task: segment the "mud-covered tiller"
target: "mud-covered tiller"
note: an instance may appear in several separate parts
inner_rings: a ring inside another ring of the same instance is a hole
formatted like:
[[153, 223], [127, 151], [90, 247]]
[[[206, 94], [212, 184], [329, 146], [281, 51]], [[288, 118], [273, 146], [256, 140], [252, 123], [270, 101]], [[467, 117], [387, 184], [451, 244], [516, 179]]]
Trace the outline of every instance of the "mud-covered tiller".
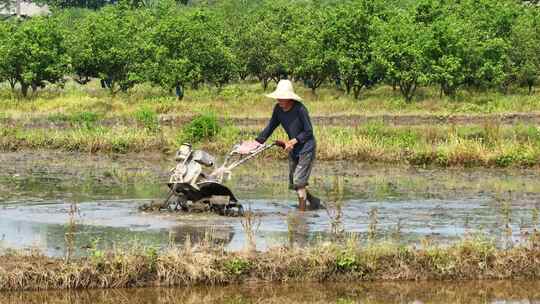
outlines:
[[285, 146], [280, 141], [269, 144], [263, 144], [248, 151], [239, 144], [234, 146], [232, 151], [228, 153], [222, 165], [217, 167], [213, 156], [203, 150], [194, 150], [189, 143], [182, 144], [176, 153], [175, 158], [177, 165], [171, 169], [171, 175], [168, 182], [169, 192], [164, 202], [160, 205], [160, 209], [164, 209], [172, 211], [195, 212], [214, 212], [223, 215], [234, 216], [243, 215], [243, 207], [229, 188], [223, 185], [224, 181], [230, 178], [232, 170], [242, 164], [274, 146]]

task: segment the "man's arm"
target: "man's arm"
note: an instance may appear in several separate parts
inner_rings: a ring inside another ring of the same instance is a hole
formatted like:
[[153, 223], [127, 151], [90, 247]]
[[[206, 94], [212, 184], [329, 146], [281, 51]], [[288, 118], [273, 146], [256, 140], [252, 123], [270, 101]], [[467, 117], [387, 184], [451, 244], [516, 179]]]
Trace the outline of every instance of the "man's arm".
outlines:
[[274, 108], [271, 118], [268, 124], [255, 140], [261, 144], [265, 142], [272, 134], [275, 129], [279, 126], [279, 121], [277, 115], [277, 104]]
[[301, 121], [303, 125], [303, 131], [299, 133], [296, 137], [297, 142], [300, 143], [304, 143], [309, 140], [313, 138], [313, 129], [307, 109], [305, 107], [301, 107], [299, 111], [299, 116]]

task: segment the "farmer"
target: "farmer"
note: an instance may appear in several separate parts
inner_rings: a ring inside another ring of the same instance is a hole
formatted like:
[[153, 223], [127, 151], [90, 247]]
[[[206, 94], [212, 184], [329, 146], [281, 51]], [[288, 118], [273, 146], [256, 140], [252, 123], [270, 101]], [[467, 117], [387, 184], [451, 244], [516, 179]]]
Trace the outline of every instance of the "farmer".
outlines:
[[278, 141], [289, 155], [289, 189], [296, 190], [298, 197], [300, 211], [305, 211], [307, 201], [309, 209], [317, 209], [321, 206], [319, 199], [310, 194], [306, 189], [315, 158], [316, 150], [316, 142], [308, 111], [305, 106], [301, 103], [302, 99], [294, 93], [293, 86], [290, 80], [280, 80], [275, 91], [265, 96], [275, 99], [278, 101], [274, 108], [269, 122], [266, 127], [255, 140], [255, 145], [263, 144], [272, 134], [275, 129], [280, 125], [284, 128], [288, 136], [289, 140], [285, 141]]

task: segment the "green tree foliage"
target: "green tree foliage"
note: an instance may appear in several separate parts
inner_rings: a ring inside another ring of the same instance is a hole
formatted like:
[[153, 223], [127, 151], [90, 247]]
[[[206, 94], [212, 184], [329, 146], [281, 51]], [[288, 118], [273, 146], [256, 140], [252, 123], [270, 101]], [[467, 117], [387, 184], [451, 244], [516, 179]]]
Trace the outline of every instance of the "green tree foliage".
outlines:
[[40, 87], [45, 87], [47, 83], [63, 82], [63, 77], [67, 74], [69, 60], [64, 47], [64, 42], [57, 19], [46, 17], [37, 17], [27, 21], [17, 22], [6, 22], [2, 24], [1, 34], [2, 44], [0, 51], [2, 58], [0, 62], [3, 78], [8, 80], [13, 88], [17, 82], [20, 85], [23, 96], [27, 96], [29, 88], [36, 90]]
[[16, 75], [17, 75], [15, 68], [16, 68], [14, 60], [15, 46], [14, 38], [15, 26], [12, 22], [0, 22], [0, 41], [3, 43], [0, 43], [0, 82], [8, 81], [13, 91], [17, 81]]
[[114, 94], [120, 90], [125, 91], [145, 79], [143, 61], [147, 53], [149, 37], [148, 29], [153, 22], [151, 14], [146, 10], [131, 10], [122, 5], [108, 6], [97, 12], [90, 12], [75, 29], [68, 34], [69, 48], [69, 53], [73, 60], [73, 69], [81, 83], [92, 77], [98, 77], [104, 80], [103, 84]]
[[18, 83], [26, 95], [29, 89], [60, 81], [67, 75], [83, 84], [94, 78], [100, 78], [103, 85], [113, 93], [128, 89], [141, 82], [150, 82], [169, 90], [210, 85], [218, 87], [238, 79], [260, 81], [266, 91], [269, 82], [287, 78], [303, 82], [315, 92], [318, 87], [334, 82], [344, 87], [347, 93], [359, 98], [361, 91], [380, 83], [392, 84], [410, 102], [419, 86], [437, 86], [442, 94], [452, 97], [461, 90], [501, 90], [505, 92], [520, 85], [526, 86], [531, 93], [539, 77], [540, 61], [539, 7], [530, 1], [498, 0], [345, 0], [256, 0], [184, 1], [166, 0], [78, 1], [50, 0], [49, 4], [59, 7], [83, 7], [95, 9], [53, 9], [53, 17], [2, 21], [0, 25], [0, 80], [9, 82], [14, 89]]
[[302, 79], [307, 83], [314, 93], [316, 89], [322, 85], [322, 83], [332, 76], [337, 74], [337, 62], [334, 55], [328, 51], [332, 37], [325, 32], [331, 21], [328, 17], [327, 11], [322, 9], [317, 10], [313, 10], [309, 8], [302, 8], [296, 16], [297, 23], [289, 33], [288, 42], [288, 49], [292, 51], [292, 56], [289, 56], [288, 66], [295, 77]]
[[407, 101], [411, 101], [418, 86], [429, 82], [430, 78], [430, 50], [433, 48], [435, 41], [432, 29], [428, 21], [419, 19], [416, 13], [419, 7], [399, 10], [387, 16], [387, 21], [381, 17], [376, 18], [374, 22], [376, 31], [372, 44], [374, 60], [384, 69], [387, 80], [398, 85], [403, 96]]
[[457, 92], [458, 88], [464, 84], [467, 74], [466, 69], [464, 65], [466, 60], [467, 52], [466, 48], [467, 42], [463, 34], [466, 29], [464, 23], [455, 14], [451, 14], [441, 16], [434, 21], [433, 28], [435, 40], [434, 48], [431, 51], [431, 81], [435, 84], [439, 85], [441, 93], [452, 97]]
[[531, 94], [534, 85], [535, 85], [540, 74], [540, 11], [531, 9], [517, 19], [512, 31], [510, 38], [510, 46], [507, 73], [520, 84], [528, 87], [529, 94]]
[[382, 76], [373, 62], [373, 52], [370, 43], [373, 36], [373, 31], [372, 18], [379, 11], [372, 1], [358, 1], [356, 2], [347, 2], [336, 5], [334, 9], [328, 11], [328, 15], [325, 26], [321, 29], [323, 33], [323, 39], [326, 43], [322, 48], [328, 50], [329, 55], [335, 59], [337, 71], [333, 71], [336, 77], [344, 82], [347, 93], [354, 93], [355, 98], [358, 98], [362, 88], [373, 86]]
[[212, 83], [219, 87], [231, 80], [235, 73], [233, 55], [229, 48], [225, 45], [216, 22], [211, 13], [203, 9], [198, 9], [186, 12], [177, 10], [173, 7], [168, 9], [164, 16], [160, 17], [160, 22], [156, 25], [151, 34], [150, 55], [145, 63], [148, 79], [166, 89], [171, 89], [178, 86], [182, 87], [189, 83], [195, 87], [204, 82]]
[[298, 23], [301, 14], [298, 14], [299, 8], [290, 5], [289, 1], [267, 1], [253, 9], [246, 10], [246, 13], [234, 31], [237, 35], [233, 41], [233, 49], [236, 54], [238, 69], [258, 79], [266, 90], [270, 80], [279, 81], [279, 79], [291, 73], [293, 63], [297, 58], [293, 56], [289, 41], [290, 33]]
[[516, 17], [523, 7], [517, 5], [515, 1], [464, 0], [453, 6], [454, 13], [464, 24], [462, 34], [466, 41], [465, 47], [465, 51], [462, 57], [466, 73], [465, 85], [478, 89], [497, 88], [503, 88], [509, 84], [507, 75], [505, 73], [505, 64], [507, 60], [508, 43], [508, 39], [511, 29]]

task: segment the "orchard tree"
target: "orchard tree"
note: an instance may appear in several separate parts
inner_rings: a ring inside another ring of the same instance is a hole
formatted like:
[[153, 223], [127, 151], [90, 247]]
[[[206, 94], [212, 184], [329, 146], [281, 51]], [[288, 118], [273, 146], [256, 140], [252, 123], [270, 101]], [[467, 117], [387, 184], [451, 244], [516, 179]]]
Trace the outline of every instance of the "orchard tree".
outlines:
[[210, 83], [221, 89], [223, 85], [232, 80], [237, 73], [233, 54], [231, 49], [224, 43], [225, 37], [219, 24], [217, 16], [208, 9], [197, 10], [193, 13], [188, 15], [188, 21], [192, 27], [190, 30], [193, 43], [191, 47], [193, 49], [190, 55], [192, 61], [196, 63], [201, 69], [202, 82]]
[[313, 93], [331, 76], [337, 74], [337, 63], [332, 53], [327, 50], [330, 45], [329, 41], [325, 41], [326, 36], [324, 30], [328, 25], [328, 17], [327, 10], [320, 9], [316, 10], [309, 8], [300, 8], [296, 18], [300, 23], [289, 32], [288, 43], [288, 49], [292, 51], [291, 59], [289, 65], [295, 76], [300, 78], [307, 82]]
[[194, 87], [205, 82], [212, 83], [219, 87], [228, 82], [235, 75], [232, 53], [223, 42], [218, 29], [210, 18], [207, 11], [198, 9], [193, 11], [184, 12], [171, 8], [161, 19], [154, 29], [151, 35], [150, 52], [145, 65], [147, 76], [150, 81], [169, 90], [173, 88], [182, 89], [186, 84], [190, 84]]
[[1, 48], [3, 57], [2, 61], [4, 78], [8, 79], [13, 89], [15, 82], [20, 83], [22, 95], [26, 97], [30, 88], [34, 90], [45, 87], [47, 83], [53, 83], [62, 82], [64, 76], [68, 70], [68, 57], [64, 48], [63, 38], [61, 34], [57, 20], [51, 17], [35, 17], [31, 19], [7, 25], [7, 33], [11, 33], [11, 38], [2, 39], [3, 44]]
[[453, 6], [452, 12], [464, 23], [461, 33], [466, 42], [464, 53], [462, 57], [465, 74], [465, 85], [478, 89], [501, 88], [505, 90], [512, 81], [512, 75], [507, 73], [505, 67], [508, 61], [509, 37], [516, 18], [524, 7], [513, 1], [490, 1], [462, 0]]
[[15, 60], [16, 46], [15, 48], [14, 34], [16, 27], [14, 23], [7, 21], [0, 21], [0, 41], [2, 42], [0, 45], [0, 82], [8, 81], [12, 90], [15, 90], [15, 86], [17, 82], [17, 76]]
[[246, 22], [251, 25], [245, 27], [240, 32], [234, 48], [239, 62], [239, 69], [245, 69], [246, 73], [255, 77], [261, 82], [264, 90], [266, 90], [274, 72], [278, 59], [275, 56], [274, 49], [279, 42], [279, 36], [274, 31], [272, 24], [266, 21], [255, 22]]
[[528, 87], [528, 93], [531, 94], [534, 86], [540, 74], [540, 12], [536, 9], [530, 9], [518, 18], [512, 29], [510, 40], [510, 44], [508, 66], [508, 71], [519, 84], [524, 85]]
[[239, 69], [244, 68], [249, 75], [256, 78], [262, 83], [264, 90], [266, 90], [271, 80], [278, 81], [283, 77], [291, 74], [291, 67], [295, 64], [297, 57], [294, 57], [288, 44], [289, 32], [294, 29], [298, 19], [296, 14], [297, 10], [297, 3], [279, 0], [277, 1], [266, 1], [251, 10], [243, 22], [238, 25], [243, 27], [237, 30], [238, 36], [235, 41], [233, 49], [236, 55]]
[[57, 16], [61, 21], [61, 25], [65, 41], [67, 53], [70, 59], [71, 71], [73, 74], [73, 80], [81, 84], [87, 84], [92, 78], [96, 78], [100, 76], [99, 71], [100, 64], [98, 56], [96, 56], [95, 39], [93, 27], [89, 26], [89, 19], [96, 20], [94, 16], [95, 12], [87, 12], [83, 15], [79, 15], [72, 10], [65, 10]]
[[430, 76], [430, 71], [429, 52], [432, 48], [434, 43], [433, 33], [429, 25], [422, 22], [417, 22], [414, 9], [397, 10], [393, 15], [388, 16], [388, 20], [379, 17], [374, 19], [374, 25], [375, 33], [373, 41], [371, 45], [375, 62], [384, 70], [386, 79], [399, 85], [400, 91], [407, 102], [411, 101], [415, 93], [416, 89], [419, 85], [428, 83]]
[[150, 52], [151, 56], [147, 57], [145, 64], [145, 68], [148, 79], [152, 82], [159, 85], [165, 89], [170, 90], [176, 88], [180, 91], [186, 84], [202, 80], [202, 72], [200, 67], [192, 60], [193, 56], [188, 53], [196, 47], [203, 47], [200, 45], [193, 45], [194, 41], [191, 41], [192, 29], [192, 24], [188, 23], [188, 18], [173, 8], [170, 8], [162, 17], [154, 29], [151, 35]]
[[454, 96], [460, 86], [464, 84], [467, 75], [467, 71], [464, 65], [467, 54], [467, 40], [463, 35], [465, 28], [465, 24], [458, 18], [454, 15], [446, 15], [439, 18], [433, 23], [433, 29], [436, 43], [433, 48], [430, 54], [431, 64], [431, 81], [435, 84], [439, 84], [441, 95]]
[[371, 17], [375, 12], [369, 1], [358, 1], [356, 2], [340, 4], [336, 5], [334, 9], [328, 10], [329, 14], [326, 25], [322, 30], [324, 33], [324, 49], [336, 60], [337, 66], [337, 77], [344, 82], [347, 94], [353, 93], [355, 98], [359, 98], [360, 93], [362, 89], [374, 85], [382, 76], [377, 70], [376, 65], [373, 64], [372, 51], [370, 44], [372, 33]]
[[98, 76], [113, 95], [121, 90], [126, 91], [144, 79], [143, 61], [147, 53], [148, 29], [153, 19], [147, 10], [130, 10], [127, 6], [121, 5], [115, 6], [108, 6], [95, 13], [91, 13], [83, 20], [78, 32], [70, 40], [70, 53], [73, 58], [73, 69], [80, 79], [84, 79]]

